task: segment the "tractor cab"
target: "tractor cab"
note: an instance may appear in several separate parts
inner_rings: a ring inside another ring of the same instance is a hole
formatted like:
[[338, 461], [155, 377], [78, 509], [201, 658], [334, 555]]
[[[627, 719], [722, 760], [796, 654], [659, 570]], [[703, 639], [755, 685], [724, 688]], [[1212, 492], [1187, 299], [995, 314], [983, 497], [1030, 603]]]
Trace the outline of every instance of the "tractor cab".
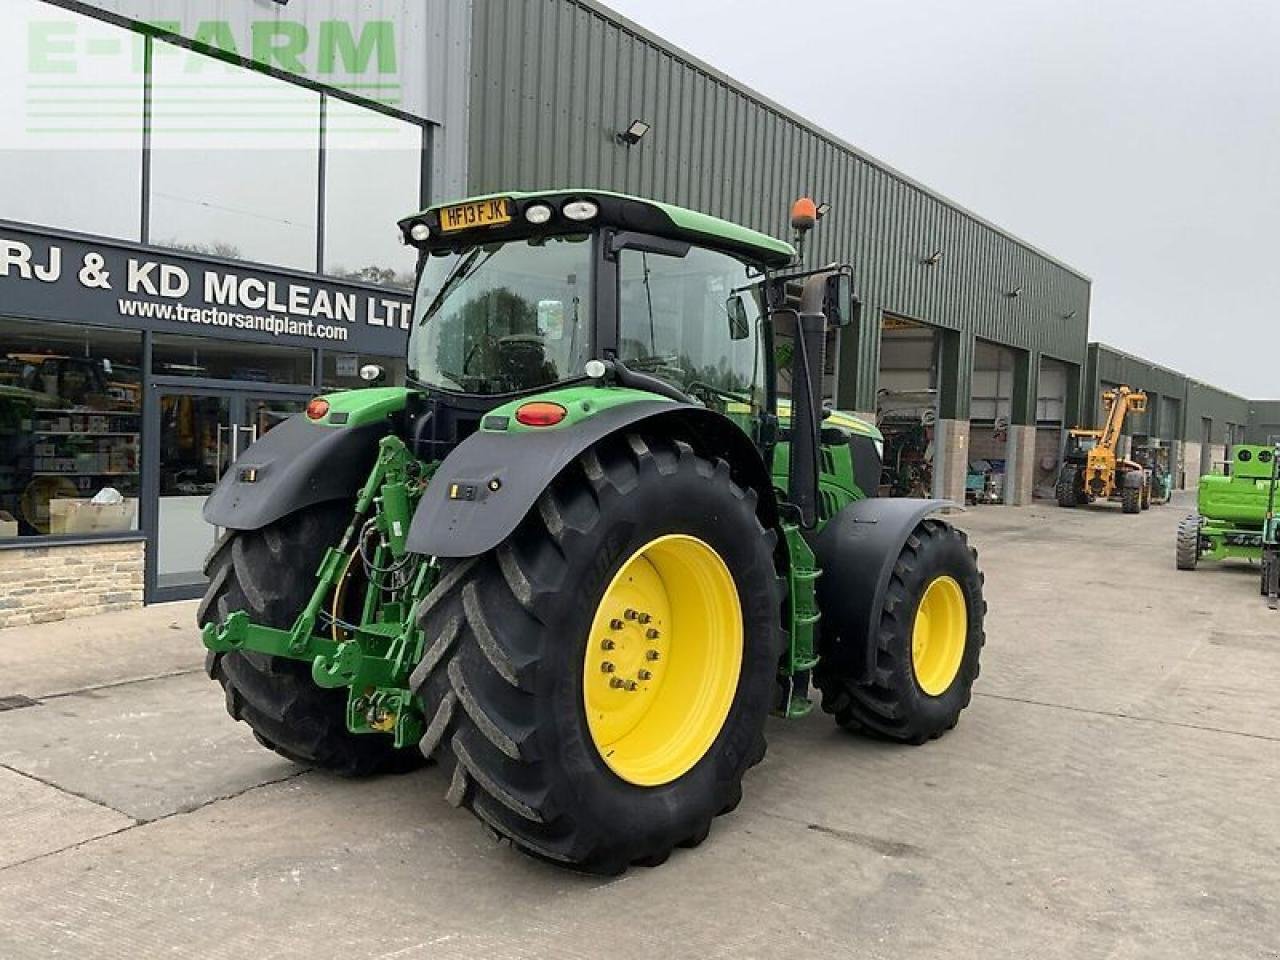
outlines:
[[[415, 300], [408, 361], [409, 378], [417, 385], [446, 395], [491, 398], [490, 407], [512, 397], [586, 380], [586, 363], [594, 358], [616, 362], [627, 372], [662, 382], [679, 397], [737, 417], [776, 413], [777, 386], [789, 384], [789, 370], [777, 370], [778, 354], [789, 367], [793, 326], [769, 324], [771, 310], [798, 305], [797, 251], [791, 244], [713, 217], [661, 203], [599, 191], [526, 194], [514, 193], [431, 208], [400, 223], [406, 241], [421, 250], [422, 262]], [[823, 305], [831, 319], [849, 319], [852, 303], [847, 271]]]
[[1070, 462], [1086, 463], [1088, 459], [1088, 453], [1097, 446], [1101, 432], [1089, 430], [1070, 430], [1067, 436], [1067, 445], [1063, 457]]

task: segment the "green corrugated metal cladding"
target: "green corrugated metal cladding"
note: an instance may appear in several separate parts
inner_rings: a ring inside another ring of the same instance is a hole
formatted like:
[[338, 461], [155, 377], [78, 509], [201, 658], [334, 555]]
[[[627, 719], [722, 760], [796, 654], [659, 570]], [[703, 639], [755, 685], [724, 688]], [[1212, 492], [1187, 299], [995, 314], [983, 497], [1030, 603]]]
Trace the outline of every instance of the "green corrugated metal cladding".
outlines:
[[[1183, 374], [1100, 343], [1089, 343], [1086, 371], [1086, 396], [1083, 404], [1087, 420], [1096, 424], [1101, 408], [1100, 396], [1102, 389], [1122, 383], [1147, 392], [1150, 400], [1147, 414], [1133, 419], [1126, 426], [1126, 433], [1156, 432], [1168, 439], [1181, 439], [1199, 443], [1203, 435], [1203, 419], [1209, 419], [1211, 441], [1216, 444], [1239, 442], [1250, 419], [1250, 403], [1243, 398], [1193, 379]], [[1169, 410], [1176, 410], [1177, 424], [1169, 423]]]
[[[838, 260], [852, 262], [872, 335], [852, 336], [841, 347], [839, 401], [844, 408], [874, 410], [880, 339], [875, 324], [884, 311], [1080, 365], [1085, 361], [1090, 284], [1086, 277], [1000, 230], [738, 84], [590, 0], [484, 0], [473, 5], [469, 162], [471, 193], [561, 186], [593, 186], [644, 195], [714, 214], [786, 239], [789, 202], [804, 192], [832, 205], [807, 252], [812, 265]], [[614, 135], [636, 117], [653, 127], [635, 148], [618, 144]], [[934, 267], [922, 263], [935, 250], [943, 255]]]

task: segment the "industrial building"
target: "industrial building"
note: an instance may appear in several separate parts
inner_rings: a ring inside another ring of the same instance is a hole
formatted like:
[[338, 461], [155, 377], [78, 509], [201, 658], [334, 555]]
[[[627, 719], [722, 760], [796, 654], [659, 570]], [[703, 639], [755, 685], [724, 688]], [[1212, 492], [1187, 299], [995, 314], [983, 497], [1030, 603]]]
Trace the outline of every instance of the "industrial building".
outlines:
[[[1178, 442], [1187, 478], [1249, 432], [1280, 432], [1280, 404], [1254, 404], [1088, 341], [1090, 278], [590, 0], [375, 0], [369, 3], [158, 0], [13, 0], [5, 5], [5, 30], [23, 49], [0, 73], [11, 111], [1, 114], [0, 253], [0, 410], [0, 626], [200, 594], [202, 561], [216, 534], [199, 517], [204, 498], [234, 455], [318, 391], [361, 385], [355, 372], [370, 359], [400, 373], [414, 259], [398, 244], [394, 221], [424, 205], [472, 193], [556, 186], [594, 187], [652, 196], [786, 237], [789, 202], [806, 193], [827, 207], [806, 253], [810, 263], [852, 262], [863, 322], [830, 343], [827, 392], [832, 402], [878, 422], [887, 439], [882, 493], [963, 497], [975, 473], [987, 479], [978, 494], [994, 503], [1025, 504], [1055, 476], [1065, 428], [1091, 416], [1101, 387], [1124, 380], [1156, 394], [1145, 428]], [[110, 487], [107, 503], [84, 505]]]

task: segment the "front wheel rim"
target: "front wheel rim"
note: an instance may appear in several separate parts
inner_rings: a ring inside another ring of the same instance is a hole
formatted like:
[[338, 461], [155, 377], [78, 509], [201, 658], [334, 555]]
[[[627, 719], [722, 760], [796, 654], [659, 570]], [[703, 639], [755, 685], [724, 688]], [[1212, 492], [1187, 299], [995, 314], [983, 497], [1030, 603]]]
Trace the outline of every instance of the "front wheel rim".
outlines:
[[603, 592], [587, 638], [583, 672], [583, 698], [590, 738], [603, 760], [618, 777], [637, 786], [659, 786], [682, 777], [707, 753], [722, 729], [735, 699], [744, 651], [743, 616], [735, 582], [722, 557], [704, 541], [682, 533], [658, 537], [641, 547], [624, 562]]
[[939, 576], [928, 584], [917, 607], [912, 636], [912, 662], [917, 684], [929, 696], [939, 696], [949, 689], [959, 671], [967, 640], [967, 607], [963, 591], [959, 583], [951, 576]]

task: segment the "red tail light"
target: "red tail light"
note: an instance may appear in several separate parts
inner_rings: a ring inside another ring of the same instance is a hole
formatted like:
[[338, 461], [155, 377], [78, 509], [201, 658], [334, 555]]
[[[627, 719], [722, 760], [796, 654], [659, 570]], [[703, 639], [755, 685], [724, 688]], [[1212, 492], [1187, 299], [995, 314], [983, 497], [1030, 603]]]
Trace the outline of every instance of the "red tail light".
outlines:
[[560, 423], [567, 414], [566, 408], [556, 403], [540, 401], [533, 401], [520, 406], [515, 413], [516, 420], [523, 425], [539, 427], [544, 426], [550, 426]]
[[307, 417], [313, 420], [318, 420], [322, 419], [329, 413], [330, 407], [329, 402], [323, 398], [314, 398], [306, 405], [306, 413]]

